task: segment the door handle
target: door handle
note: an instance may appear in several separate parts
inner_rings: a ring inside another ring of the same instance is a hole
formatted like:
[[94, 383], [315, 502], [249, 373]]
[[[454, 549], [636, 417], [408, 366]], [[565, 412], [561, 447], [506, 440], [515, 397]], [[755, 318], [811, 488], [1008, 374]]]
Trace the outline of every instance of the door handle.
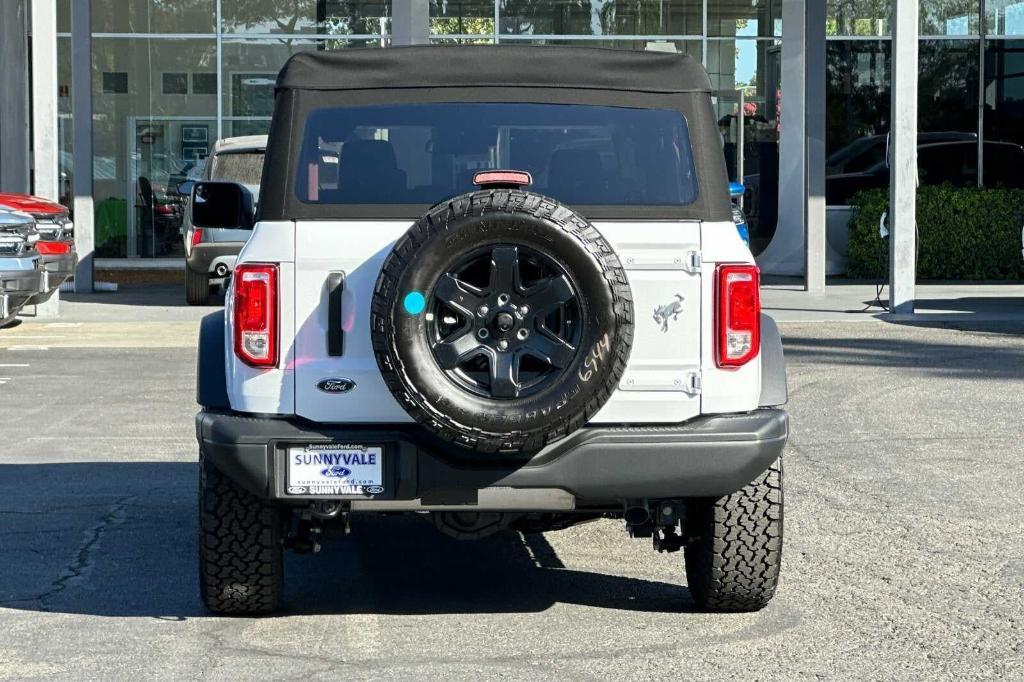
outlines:
[[344, 330], [342, 324], [342, 315], [343, 295], [345, 284], [345, 272], [330, 272], [327, 277], [328, 309], [327, 352], [328, 356], [336, 357], [344, 354]]

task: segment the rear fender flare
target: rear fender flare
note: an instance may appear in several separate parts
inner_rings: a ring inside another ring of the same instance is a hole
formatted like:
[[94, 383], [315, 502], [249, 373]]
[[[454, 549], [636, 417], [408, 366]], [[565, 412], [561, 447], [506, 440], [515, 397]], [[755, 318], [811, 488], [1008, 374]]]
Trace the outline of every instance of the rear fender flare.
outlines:
[[780, 332], [773, 318], [762, 313], [761, 318], [761, 391], [759, 399], [759, 407], [772, 407], [784, 405], [788, 402], [788, 389], [783, 348]]

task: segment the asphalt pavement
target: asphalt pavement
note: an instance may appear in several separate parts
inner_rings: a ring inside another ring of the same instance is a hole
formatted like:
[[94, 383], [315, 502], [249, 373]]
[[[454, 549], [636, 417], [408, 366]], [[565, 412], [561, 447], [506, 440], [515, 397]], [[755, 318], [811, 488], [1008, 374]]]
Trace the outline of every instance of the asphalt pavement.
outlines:
[[601, 521], [537, 537], [506, 533], [473, 544], [450, 540], [419, 518], [355, 519], [350, 536], [329, 538], [321, 555], [287, 557], [288, 613], [261, 619], [213, 617], [198, 601], [195, 537], [194, 346], [199, 310], [162, 316], [129, 308], [111, 315], [81, 314], [0, 329], [0, 678], [427, 679], [895, 679], [1024, 677], [1024, 447], [1023, 442], [1024, 324], [992, 323], [963, 328], [898, 325], [882, 322], [784, 322], [793, 430], [786, 456], [786, 523], [782, 581], [775, 601], [760, 613], [728, 615], [697, 613], [685, 585], [681, 554], [656, 554], [646, 540], [630, 540], [617, 521]]

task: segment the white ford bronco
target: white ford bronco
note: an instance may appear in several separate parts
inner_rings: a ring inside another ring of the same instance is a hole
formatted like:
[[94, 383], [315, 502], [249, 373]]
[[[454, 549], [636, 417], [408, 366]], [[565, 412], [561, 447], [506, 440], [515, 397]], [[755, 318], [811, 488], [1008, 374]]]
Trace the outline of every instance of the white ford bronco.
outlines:
[[239, 257], [224, 309], [201, 324], [198, 364], [199, 518], [200, 589], [207, 607], [225, 613], [269, 613], [282, 605], [284, 550], [317, 551], [324, 528], [347, 527], [365, 514], [418, 513], [446, 534], [471, 540], [502, 530], [543, 533], [597, 518], [621, 519], [630, 536], [651, 538], [657, 551], [684, 550], [686, 582], [695, 604], [707, 610], [759, 610], [773, 597], [779, 575], [782, 535], [782, 453], [788, 434], [786, 379], [780, 337], [772, 320], [760, 313], [758, 271], [733, 222], [722, 147], [712, 107], [708, 77], [698, 62], [681, 55], [582, 48], [435, 46], [300, 53], [279, 74], [257, 215], [244, 185], [197, 182], [191, 204], [193, 224], [254, 230]]

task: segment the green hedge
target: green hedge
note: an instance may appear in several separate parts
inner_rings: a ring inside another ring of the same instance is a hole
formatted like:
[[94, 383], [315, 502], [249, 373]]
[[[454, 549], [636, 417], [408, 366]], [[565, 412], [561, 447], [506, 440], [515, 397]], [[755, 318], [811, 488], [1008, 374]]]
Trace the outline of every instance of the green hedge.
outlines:
[[[961, 188], [944, 185], [918, 188], [917, 217], [919, 241], [917, 273], [919, 279], [989, 280], [1024, 279], [1024, 260], [1022, 256], [1021, 230], [1024, 225], [1024, 190]], [[888, 190], [880, 189], [861, 192], [851, 202], [856, 209], [849, 225], [848, 260], [847, 270], [850, 277], [877, 278], [887, 274], [888, 247], [878, 235], [879, 216], [888, 208]]]

